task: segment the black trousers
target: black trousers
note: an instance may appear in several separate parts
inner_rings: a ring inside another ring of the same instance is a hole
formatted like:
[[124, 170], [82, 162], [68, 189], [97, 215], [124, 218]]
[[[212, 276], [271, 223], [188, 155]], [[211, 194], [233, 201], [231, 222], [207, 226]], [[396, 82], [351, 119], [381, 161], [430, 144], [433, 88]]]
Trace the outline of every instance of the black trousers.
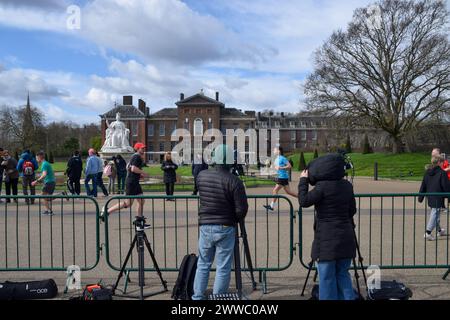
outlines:
[[0, 195], [1, 195], [3, 183], [3, 173], [0, 173]]
[[[19, 180], [18, 178], [16, 179], [10, 179], [9, 181], [5, 181], [6, 193], [7, 196], [11, 195], [11, 191], [12, 191], [12, 195], [18, 195], [18, 184]], [[10, 199], [8, 199], [7, 202], [10, 202]]]
[[72, 194], [73, 195], [80, 195], [81, 191], [80, 180], [80, 178], [76, 177], [69, 177], [68, 182], [68, 186], [69, 190]]
[[166, 195], [171, 196], [174, 194], [174, 187], [175, 183], [171, 182], [173, 183], [165, 183]]
[[198, 178], [194, 177], [194, 187], [193, 194], [197, 195], [198, 193], [197, 179]]
[[103, 179], [103, 172], [98, 172], [96, 178], [97, 176], [97, 187], [100, 187], [102, 191], [105, 196], [108, 196], [108, 192], [104, 184]]

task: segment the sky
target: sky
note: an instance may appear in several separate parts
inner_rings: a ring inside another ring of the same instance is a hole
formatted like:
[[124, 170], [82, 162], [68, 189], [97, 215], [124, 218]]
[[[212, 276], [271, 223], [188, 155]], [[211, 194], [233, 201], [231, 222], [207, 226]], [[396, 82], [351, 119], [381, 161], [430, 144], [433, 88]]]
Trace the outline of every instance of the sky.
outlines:
[[187, 96], [203, 91], [212, 98], [217, 90], [227, 107], [260, 111], [267, 109], [288, 112], [298, 112], [302, 107], [302, 84], [309, 73], [313, 71], [312, 59], [314, 51], [337, 29], [345, 29], [356, 8], [366, 6], [374, 1], [366, 0], [168, 0], [0, 0], [0, 105], [18, 106], [25, 104], [28, 91], [33, 105], [43, 111], [48, 121], [70, 121], [81, 124], [99, 121], [99, 115], [111, 109], [115, 102], [121, 103], [123, 95], [133, 95], [135, 101], [140, 98], [146, 101], [152, 113], [164, 108], [173, 107], [182, 92]]

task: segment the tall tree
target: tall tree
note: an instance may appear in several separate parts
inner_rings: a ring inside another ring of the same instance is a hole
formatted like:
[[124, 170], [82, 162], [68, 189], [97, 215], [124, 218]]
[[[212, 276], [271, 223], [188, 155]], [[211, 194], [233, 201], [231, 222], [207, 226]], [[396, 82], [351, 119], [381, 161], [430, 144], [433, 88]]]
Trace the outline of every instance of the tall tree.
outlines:
[[382, 0], [374, 5], [356, 10], [352, 20], [346, 30], [335, 31], [327, 41], [315, 54], [315, 71], [308, 77], [305, 87], [306, 102], [310, 110], [326, 111], [355, 117], [362, 123], [380, 128], [390, 135], [392, 143], [392, 151], [396, 153], [401, 152], [405, 136], [431, 116], [449, 112], [450, 66], [450, 43], [448, 37], [449, 14], [445, 1], [411, 0], [406, 1]]

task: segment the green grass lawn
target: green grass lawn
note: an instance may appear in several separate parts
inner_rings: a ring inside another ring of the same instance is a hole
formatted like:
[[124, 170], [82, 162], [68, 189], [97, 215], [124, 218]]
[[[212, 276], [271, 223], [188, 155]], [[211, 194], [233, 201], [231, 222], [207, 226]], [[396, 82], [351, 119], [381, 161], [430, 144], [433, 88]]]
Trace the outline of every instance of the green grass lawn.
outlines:
[[[427, 153], [388, 154], [378, 153], [363, 155], [365, 154], [355, 153], [349, 155], [353, 162], [355, 167], [355, 177], [373, 177], [374, 173], [374, 165], [376, 161], [378, 164], [379, 177], [382, 178], [408, 180], [418, 181], [422, 179], [425, 169], [425, 165], [429, 163], [431, 156]], [[299, 153], [290, 157], [294, 163], [294, 169], [297, 170], [299, 161]], [[313, 158], [313, 153], [305, 153], [305, 159], [307, 163]]]

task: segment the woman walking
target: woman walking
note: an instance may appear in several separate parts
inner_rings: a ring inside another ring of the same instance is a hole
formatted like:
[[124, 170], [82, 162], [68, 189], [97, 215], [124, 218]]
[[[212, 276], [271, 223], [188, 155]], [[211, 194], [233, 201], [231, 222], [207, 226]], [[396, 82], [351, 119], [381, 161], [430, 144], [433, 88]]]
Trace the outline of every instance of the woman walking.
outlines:
[[[11, 195], [11, 190], [13, 196], [18, 196], [18, 190], [19, 172], [17, 169], [17, 164], [18, 164], [17, 160], [10, 156], [9, 152], [6, 149], [3, 154], [3, 161], [1, 164], [4, 170], [5, 174], [5, 179], [6, 195], [9, 196]], [[12, 199], [7, 199], [6, 202], [10, 203]], [[19, 202], [16, 197], [13, 202]]]
[[110, 162], [105, 161], [104, 174], [108, 177], [109, 181], [108, 186], [108, 193], [110, 194], [114, 194], [115, 192], [115, 182], [117, 174], [117, 171], [115, 166], [114, 161], [108, 161]]
[[[176, 171], [178, 167], [172, 160], [171, 154], [172, 153], [168, 152], [165, 155], [164, 160], [161, 166], [161, 168], [164, 172], [164, 180], [166, 192], [167, 197], [168, 196], [173, 196], [174, 192], [174, 187], [176, 180]], [[173, 201], [173, 199], [167, 199], [167, 201]]]
[[118, 189], [118, 194], [124, 194], [125, 186], [125, 182], [127, 174], [127, 164], [123, 157], [120, 155], [118, 155], [112, 159], [115, 164], [116, 170], [117, 171]]

